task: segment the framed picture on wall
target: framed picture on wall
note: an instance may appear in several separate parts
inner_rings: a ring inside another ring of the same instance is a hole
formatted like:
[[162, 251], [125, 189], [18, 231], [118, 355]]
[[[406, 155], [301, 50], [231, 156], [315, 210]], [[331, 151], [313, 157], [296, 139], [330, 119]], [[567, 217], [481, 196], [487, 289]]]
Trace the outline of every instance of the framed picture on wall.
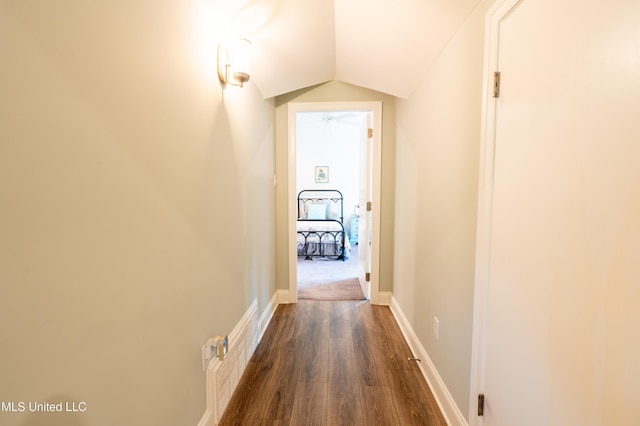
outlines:
[[328, 166], [316, 166], [315, 169], [315, 182], [318, 183], [328, 183], [329, 179], [329, 170]]

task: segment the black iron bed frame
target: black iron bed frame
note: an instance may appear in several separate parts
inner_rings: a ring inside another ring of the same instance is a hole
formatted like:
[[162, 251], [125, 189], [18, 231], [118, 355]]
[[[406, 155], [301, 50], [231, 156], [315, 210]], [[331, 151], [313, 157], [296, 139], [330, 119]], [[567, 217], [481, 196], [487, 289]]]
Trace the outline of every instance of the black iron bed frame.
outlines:
[[[316, 190], [303, 190], [299, 192], [297, 197], [298, 207], [298, 211], [297, 220], [309, 222], [334, 222], [340, 224], [340, 230], [332, 231], [309, 231], [299, 230], [296, 232], [304, 238], [304, 246], [306, 249], [309, 237], [314, 236], [318, 238], [319, 248], [319, 253], [315, 254], [300, 254], [297, 256], [304, 256], [307, 260], [313, 257], [324, 257], [329, 258], [334, 257], [338, 260], [346, 261], [345, 250], [346, 231], [344, 227], [343, 196], [339, 190], [325, 189], [320, 189]], [[303, 217], [303, 213], [307, 204], [317, 204], [322, 203], [332, 203], [338, 207], [339, 216], [335, 219], [308, 219]], [[332, 255], [325, 255], [323, 243], [328, 243], [339, 244], [340, 250], [338, 254]]]

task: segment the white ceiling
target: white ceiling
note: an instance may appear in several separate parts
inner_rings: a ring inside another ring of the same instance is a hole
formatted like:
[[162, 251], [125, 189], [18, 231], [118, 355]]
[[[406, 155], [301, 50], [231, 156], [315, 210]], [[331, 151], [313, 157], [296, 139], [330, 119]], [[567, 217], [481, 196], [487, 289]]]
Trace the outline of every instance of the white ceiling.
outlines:
[[296, 115], [296, 125], [300, 128], [304, 127], [305, 131], [309, 131], [315, 133], [322, 133], [328, 130], [340, 130], [344, 128], [351, 128], [357, 133], [367, 128], [367, 118], [369, 113], [365, 111], [353, 111], [331, 111], [309, 112], [298, 112]]
[[251, 78], [264, 97], [268, 98], [332, 80], [337, 80], [404, 98], [408, 98], [437, 56], [480, 0], [234, 0], [199, 0], [213, 2], [222, 26], [227, 33], [249, 38], [253, 44]]

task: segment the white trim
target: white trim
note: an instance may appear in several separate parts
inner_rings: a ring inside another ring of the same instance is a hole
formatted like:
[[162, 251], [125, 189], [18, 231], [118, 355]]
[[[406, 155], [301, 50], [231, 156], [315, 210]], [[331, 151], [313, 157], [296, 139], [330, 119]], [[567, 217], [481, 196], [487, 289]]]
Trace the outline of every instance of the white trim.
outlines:
[[292, 303], [291, 300], [290, 294], [288, 289], [279, 289], [281, 290], [277, 290], [278, 305], [279, 304], [287, 304]]
[[382, 144], [382, 102], [368, 103], [372, 104], [371, 111], [373, 111], [373, 135], [372, 142], [373, 148], [372, 163], [372, 227], [371, 231], [372, 235], [370, 248], [371, 252], [370, 291], [369, 297], [370, 303], [375, 305], [380, 303], [379, 296], [379, 287], [380, 281], [379, 277], [380, 263], [380, 246], [381, 224], [381, 177], [382, 171], [381, 166]]
[[257, 343], [261, 340], [272, 318], [279, 303], [279, 291], [276, 291], [273, 295], [265, 309], [261, 315], [258, 321], [258, 330]]
[[466, 426], [467, 422], [446, 386], [433, 363], [430, 359], [425, 349], [418, 338], [395, 298], [391, 295], [391, 301], [390, 308], [414, 356], [421, 360], [418, 365], [429, 386], [438, 405], [448, 425], [453, 425]]
[[372, 188], [372, 216], [371, 275], [369, 299], [372, 304], [380, 304], [379, 295], [379, 263], [380, 249], [381, 173], [382, 121], [382, 101], [363, 101], [361, 102], [289, 102], [288, 107], [288, 184], [287, 188], [288, 210], [287, 222], [288, 238], [287, 250], [289, 262], [288, 268], [289, 280], [288, 303], [296, 303], [298, 299], [297, 286], [296, 220], [297, 216], [296, 193], [296, 149], [295, 145], [296, 123], [296, 113], [307, 111], [352, 111], [356, 110], [373, 112], [373, 165]]
[[204, 414], [200, 421], [198, 422], [197, 426], [215, 426], [216, 424], [213, 419], [213, 412], [208, 409], [207, 409]]
[[493, 73], [499, 70], [499, 24], [524, 0], [499, 0], [488, 10], [485, 20], [485, 36], [483, 102], [480, 142], [480, 156], [477, 223], [473, 321], [469, 409], [469, 426], [480, 426], [484, 425], [483, 418], [477, 416], [477, 395], [484, 392], [485, 383], [486, 329], [487, 301], [489, 285], [490, 241], [492, 218], [494, 165], [496, 101], [492, 94]]
[[386, 306], [390, 306], [392, 302], [393, 296], [394, 295], [390, 292], [379, 292], [378, 304], [381, 305]]
[[287, 174], [288, 178], [287, 195], [288, 204], [287, 211], [287, 230], [288, 234], [287, 251], [289, 279], [288, 298], [288, 303], [296, 303], [298, 299], [297, 282], [297, 243], [296, 239], [297, 231], [296, 227], [297, 215], [297, 203], [295, 195], [297, 193], [296, 184], [297, 177], [296, 176], [296, 114], [298, 104], [288, 104], [288, 116], [287, 120], [288, 126], [288, 157]]
[[282, 295], [281, 291], [276, 291], [258, 319], [257, 299], [253, 301], [248, 309], [235, 327], [229, 334], [229, 344], [226, 358], [222, 361], [216, 358], [210, 361], [205, 372], [206, 394], [206, 410], [197, 426], [215, 426], [220, 419], [248, 363], [271, 320]]
[[229, 333], [228, 338], [228, 353], [235, 349], [235, 347], [238, 343], [242, 334], [246, 331], [252, 329], [252, 323], [257, 314], [257, 298], [251, 304], [249, 308], [245, 313], [233, 330]]

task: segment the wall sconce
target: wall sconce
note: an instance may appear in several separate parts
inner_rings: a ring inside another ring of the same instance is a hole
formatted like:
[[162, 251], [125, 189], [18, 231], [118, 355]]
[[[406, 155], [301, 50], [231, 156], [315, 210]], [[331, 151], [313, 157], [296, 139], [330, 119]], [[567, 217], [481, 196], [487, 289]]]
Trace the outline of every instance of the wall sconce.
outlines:
[[230, 85], [242, 87], [250, 78], [249, 72], [250, 52], [252, 44], [249, 40], [243, 38], [236, 41], [236, 42], [228, 46], [221, 43], [218, 46], [218, 77], [223, 85], [231, 84]]

